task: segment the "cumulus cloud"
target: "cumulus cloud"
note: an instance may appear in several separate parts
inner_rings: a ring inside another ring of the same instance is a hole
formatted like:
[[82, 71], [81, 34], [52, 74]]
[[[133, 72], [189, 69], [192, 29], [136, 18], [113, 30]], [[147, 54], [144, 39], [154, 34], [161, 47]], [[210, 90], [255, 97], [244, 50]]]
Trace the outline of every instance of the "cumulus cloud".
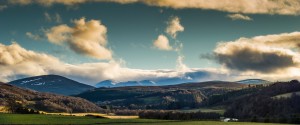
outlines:
[[233, 3], [232, 0], [178, 0], [140, 0], [10, 0], [9, 2], [13, 4], [18, 4], [25, 5], [33, 3], [42, 4], [40, 5], [49, 6], [56, 4], [73, 5], [80, 4], [88, 2], [113, 2], [123, 4], [138, 3], [142, 3], [151, 6], [164, 7], [178, 9], [192, 8], [197, 9], [214, 10], [228, 12], [232, 13], [255, 14], [269, 14], [274, 15], [272, 14], [287, 15], [300, 15], [300, 0], [235, 0]]
[[168, 51], [172, 50], [174, 49], [170, 46], [168, 38], [164, 35], [160, 34], [162, 35], [159, 35], [157, 39], [153, 42], [154, 47], [159, 48], [157, 49]]
[[112, 51], [106, 48], [107, 42], [107, 38], [106, 36], [107, 32], [107, 28], [102, 24], [100, 20], [95, 20], [85, 21], [85, 18], [81, 18], [81, 19], [73, 21], [75, 26], [71, 27], [65, 24], [60, 25], [52, 27], [52, 28], [46, 31], [46, 36], [50, 42], [60, 45], [68, 45], [71, 49], [77, 53], [82, 54], [99, 59], [111, 59], [112, 57]]
[[8, 46], [1, 44], [0, 45], [0, 64], [1, 76], [0, 74], [1, 79], [6, 79], [6, 77], [13, 76], [17, 74], [22, 75], [22, 74], [35, 75], [47, 74], [47, 69], [59, 63], [59, 60], [54, 57], [41, 53], [36, 53], [32, 51], [26, 50], [16, 43], [14, 43]]
[[299, 69], [300, 58], [299, 52], [294, 48], [298, 48], [300, 40], [299, 38], [300, 34], [299, 32], [295, 32], [291, 33], [286, 33], [273, 35], [259, 36], [251, 38], [241, 38], [237, 40], [227, 42], [219, 43], [214, 51], [214, 59], [221, 64], [230, 69], [241, 71], [251, 71], [265, 73], [270, 73], [279, 71], [283, 72], [292, 68], [296, 68]]
[[230, 14], [228, 15], [227, 16], [227, 17], [233, 20], [243, 20], [250, 21], [253, 19], [248, 16], [240, 14]]
[[53, 15], [51, 15], [47, 12], [44, 13], [44, 14], [46, 21], [51, 22], [61, 23], [62, 21], [60, 14], [57, 13]]
[[182, 32], [184, 31], [184, 27], [180, 24], [180, 19], [177, 17], [172, 17], [170, 21], [169, 20], [168, 25], [165, 31], [167, 33], [170, 35], [174, 38], [176, 38], [178, 32]]
[[[182, 32], [184, 31], [184, 27], [180, 24], [180, 20], [179, 18], [175, 16], [176, 17], [171, 17], [169, 21], [168, 22], [168, 26], [166, 28], [165, 32], [170, 35], [173, 39], [177, 39], [176, 38], [178, 32]], [[175, 49], [170, 45], [169, 40], [165, 35], [161, 34], [162, 35], [159, 35], [157, 39], [153, 42], [154, 47], [155, 47], [161, 50], [172, 51], [170, 50], [180, 51], [181, 47], [175, 48]], [[180, 42], [176, 43], [175, 45], [180, 44], [182, 45], [182, 43], [178, 43]]]
[[176, 66], [176, 70], [179, 72], [183, 72], [183, 73], [187, 72], [191, 72], [191, 69], [185, 64], [184, 63], [184, 56], [180, 55], [177, 57]]

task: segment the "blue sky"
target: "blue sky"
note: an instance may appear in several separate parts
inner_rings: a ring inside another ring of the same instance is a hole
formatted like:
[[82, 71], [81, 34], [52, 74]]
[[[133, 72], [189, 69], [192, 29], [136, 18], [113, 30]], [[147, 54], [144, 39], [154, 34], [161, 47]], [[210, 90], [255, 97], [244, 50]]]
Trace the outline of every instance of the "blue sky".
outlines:
[[[27, 0], [28, 3], [16, 0], [13, 1], [5, 0], [0, 2], [0, 8], [3, 7], [0, 11], [0, 43], [7, 46], [15, 42], [24, 49], [33, 51], [37, 53], [44, 53], [59, 59], [62, 62], [73, 65], [79, 65], [85, 63], [96, 63], [100, 62], [107, 63], [112, 61], [105, 59], [98, 59], [75, 52], [67, 46], [54, 44], [45, 36], [45, 32], [53, 27], [61, 25], [74, 26], [74, 20], [78, 20], [84, 17], [86, 22], [93, 20], [101, 21], [101, 24], [107, 28], [107, 43], [106, 48], [113, 52], [113, 60], [123, 60], [126, 64], [126, 68], [133, 69], [149, 70], [168, 69], [175, 69], [179, 52], [160, 50], [154, 47], [153, 43], [160, 34], [165, 35], [168, 39], [170, 45], [174, 47], [175, 42], [181, 43], [183, 46], [180, 52], [184, 58], [183, 63], [190, 68], [222, 68], [224, 64], [215, 60], [200, 58], [203, 55], [213, 54], [219, 42], [235, 41], [243, 37], [251, 39], [256, 36], [265, 36], [269, 34], [273, 34], [290, 33], [299, 31], [300, 23], [299, 10], [294, 10], [282, 5], [278, 3], [279, 8], [271, 8], [265, 12], [248, 11], [232, 10], [227, 10], [226, 5], [225, 10], [218, 8], [205, 8], [201, 4], [196, 2], [197, 7], [181, 6], [182, 1], [175, 4], [181, 5], [173, 7], [168, 0], [164, 3], [156, 3], [150, 4], [146, 2], [135, 2], [135, 0], [128, 0], [124, 3], [120, 2], [93, 2], [89, 1], [80, 3], [65, 4], [62, 0], [53, 1], [53, 3], [47, 4], [40, 3], [34, 0]], [[169, 24], [168, 22], [177, 16], [180, 20], [180, 24], [184, 27], [184, 31], [177, 33], [177, 37], [174, 40], [165, 30]], [[243, 16], [248, 16], [252, 20], [247, 20], [239, 18], [233, 19], [227, 16], [231, 14], [239, 14]], [[28, 36], [29, 32], [40, 39], [33, 39]], [[279, 9], [288, 9], [288, 14], [283, 10]], [[57, 21], [57, 14], [61, 19]], [[229, 69], [229, 66], [225, 64], [225, 68]], [[52, 19], [47, 19], [46, 14]], [[253, 3], [254, 6], [258, 3]]]

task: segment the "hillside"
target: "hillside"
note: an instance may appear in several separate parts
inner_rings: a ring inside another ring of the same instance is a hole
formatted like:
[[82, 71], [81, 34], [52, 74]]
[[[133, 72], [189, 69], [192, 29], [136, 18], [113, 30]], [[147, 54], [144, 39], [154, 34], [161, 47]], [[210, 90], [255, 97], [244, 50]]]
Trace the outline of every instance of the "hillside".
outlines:
[[34, 90], [41, 92], [48, 92], [57, 94], [68, 95], [74, 95], [94, 88], [95, 87], [84, 84], [78, 82], [61, 76], [55, 75], [45, 75], [41, 76], [38, 76], [21, 79], [9, 82], [9, 84], [10, 84], [23, 88]]
[[94, 104], [84, 99], [76, 97], [72, 97], [59, 95], [47, 93], [38, 92], [20, 88], [9, 84], [4, 83], [0, 83], [0, 107], [3, 106], [8, 106], [9, 100], [11, 100], [14, 102], [19, 102], [24, 107], [40, 111], [53, 112], [96, 112], [100, 110], [100, 108]]
[[293, 80], [289, 82], [279, 82], [272, 84], [263, 86], [259, 86], [253, 87], [258, 91], [253, 91], [253, 92], [239, 98], [237, 98], [228, 105], [228, 108], [225, 113], [225, 117], [233, 117], [241, 119], [245, 119], [245, 121], [273, 122], [288, 123], [300, 123], [300, 98], [299, 94], [300, 88], [300, 84], [297, 80]]
[[248, 86], [239, 83], [216, 81], [209, 81], [211, 82], [193, 83], [188, 83], [175, 85], [163, 86], [135, 86], [125, 87], [103, 88], [99, 88], [82, 93], [75, 96], [81, 97], [96, 103], [103, 106], [108, 105], [118, 108], [143, 109], [174, 109], [191, 108], [195, 108], [199, 106], [203, 100], [205, 100], [212, 95], [217, 94], [222, 94], [233, 90], [240, 89]]

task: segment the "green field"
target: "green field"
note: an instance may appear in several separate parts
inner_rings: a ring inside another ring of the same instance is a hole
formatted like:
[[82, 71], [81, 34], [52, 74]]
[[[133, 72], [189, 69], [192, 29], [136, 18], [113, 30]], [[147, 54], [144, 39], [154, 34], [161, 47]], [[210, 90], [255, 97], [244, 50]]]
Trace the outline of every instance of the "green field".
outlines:
[[[50, 115], [35, 115], [29, 114], [31, 115], [19, 114], [0, 114], [0, 124], [95, 124], [116, 125], [146, 125], [150, 124], [157, 125], [265, 125], [265, 123], [245, 123], [237, 122], [233, 123], [233, 122], [229, 123], [214, 121], [178, 121], [162, 120], [142, 119], [107, 119], [88, 117], [70, 116]], [[267, 125], [271, 125], [273, 124], [269, 124]]]

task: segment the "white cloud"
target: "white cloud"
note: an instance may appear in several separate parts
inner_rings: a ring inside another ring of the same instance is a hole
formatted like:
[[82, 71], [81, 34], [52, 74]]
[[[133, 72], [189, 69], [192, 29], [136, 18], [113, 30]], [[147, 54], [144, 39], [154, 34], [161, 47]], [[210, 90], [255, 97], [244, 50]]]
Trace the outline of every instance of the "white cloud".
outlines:
[[191, 69], [186, 65], [185, 65], [183, 61], [184, 61], [184, 56], [178, 56], [177, 61], [176, 67], [176, 71], [181, 72], [185, 72], [183, 73], [187, 72], [191, 72]]
[[50, 6], [54, 4], [60, 4], [69, 5], [73, 5], [87, 2], [90, 0], [9, 0], [9, 3], [13, 4], [26, 5], [34, 3], [40, 4], [44, 6]]
[[158, 37], [153, 43], [154, 46], [159, 49], [162, 50], [169, 51], [174, 49], [169, 45], [169, 41], [167, 37], [163, 35], [159, 35]]
[[61, 25], [53, 27], [46, 32], [46, 36], [50, 42], [57, 44], [62, 44], [64, 42], [70, 41], [69, 40], [71, 36], [72, 31], [73, 33], [73, 29], [70, 27], [64, 24], [62, 25]]
[[45, 12], [44, 15], [46, 20], [50, 22], [52, 21], [52, 19], [49, 13]]
[[57, 23], [61, 23], [62, 22], [62, 18], [61, 18], [60, 14], [56, 13], [54, 17], [55, 22]]
[[291, 74], [290, 70], [296, 71], [300, 71], [300, 54], [298, 50], [300, 42], [300, 32], [294, 32], [292, 33], [287, 33], [271, 35], [262, 36], [258, 36], [251, 38], [241, 38], [237, 40], [233, 41], [219, 43], [214, 52], [214, 59], [221, 64], [230, 69], [235, 70], [247, 72], [255, 72], [269, 74], [273, 74], [277, 73], [286, 76], [286, 74]]
[[189, 8], [205, 9], [223, 11], [233, 13], [257, 14], [272, 14], [291, 15], [299, 15], [300, 13], [300, 9], [298, 6], [300, 5], [300, 1], [296, 0], [235, 0], [233, 3], [232, 0], [182, 0], [178, 1], [170, 0], [141, 0], [140, 2], [146, 3], [146, 4], [154, 6], [167, 7], [178, 9]]
[[57, 23], [61, 23], [62, 21], [60, 14], [57, 13], [53, 15], [51, 15], [47, 12], [44, 13], [44, 14], [46, 21], [51, 22], [52, 22], [52, 21]]
[[26, 32], [26, 36], [34, 40], [41, 40], [43, 38], [41, 37], [42, 36], [36, 35], [30, 32]]
[[227, 16], [227, 17], [232, 19], [233, 20], [243, 20], [250, 21], [253, 19], [248, 16], [240, 14], [230, 14], [228, 15]]
[[171, 78], [178, 77], [176, 78], [186, 77], [184, 76], [186, 73], [193, 76], [197, 76], [197, 74], [207, 74], [207, 76], [197, 79], [198, 81], [217, 80], [228, 80], [232, 81], [255, 77], [256, 78], [261, 78], [269, 80], [280, 80], [296, 78], [300, 76], [300, 70], [295, 68], [290, 69], [286, 72], [266, 74], [252, 73], [236, 73], [223, 69], [191, 69], [182, 63], [184, 57], [180, 56], [177, 61], [177, 66], [175, 70], [170, 69], [158, 70], [149, 70], [135, 69], [127, 68], [122, 62], [113, 60], [109, 62], [90, 63], [76, 64], [72, 64], [66, 63], [61, 61], [55, 57], [42, 53], [35, 52], [30, 50], [26, 50], [16, 43], [12, 43], [14, 44], [8, 45], [0, 44], [0, 70], [1, 72], [0, 77], [1, 81], [6, 82], [17, 79], [21, 77], [54, 74], [60, 75], [76, 80], [80, 82], [89, 84], [94, 85], [99, 82], [105, 80], [112, 80], [117, 82], [132, 81], [148, 80], [166, 78]]
[[9, 0], [9, 3], [14, 4], [27, 5], [35, 1], [31, 0]]
[[12, 77], [16, 75], [20, 75], [24, 74], [29, 75], [38, 75], [45, 74], [47, 73], [47, 69], [52, 67], [54, 65], [60, 64], [60, 61], [56, 58], [42, 53], [38, 53], [24, 49], [16, 43], [12, 43], [14, 44], [8, 46], [1, 44], [0, 45], [0, 67], [1, 73], [0, 78], [5, 81], [6, 78], [6, 81], [8, 77]]
[[50, 29], [46, 31], [46, 35], [49, 41], [56, 44], [61, 45], [67, 45], [74, 51], [80, 54], [82, 54], [99, 59], [111, 59], [112, 57], [112, 51], [106, 48], [107, 42], [107, 36], [106, 38], [107, 29], [101, 22], [100, 20], [91, 20], [86, 22], [85, 19], [86, 18], [82, 18], [78, 20], [74, 20], [74, 24], [76, 24], [72, 27], [67, 26], [69, 25], [64, 24], [53, 27]]
[[7, 5], [0, 5], [0, 11], [6, 9], [7, 7]]
[[40, 5], [49, 6], [56, 4], [73, 5], [80, 4], [88, 2], [113, 2], [123, 4], [139, 3], [143, 3], [150, 6], [164, 7], [178, 9], [192, 8], [197, 9], [214, 10], [228, 12], [232, 13], [253, 14], [269, 14], [274, 15], [272, 14], [287, 15], [300, 15], [300, 0], [234, 0], [234, 2], [231, 0], [10, 0], [9, 2], [12, 4], [18, 4], [25, 5], [33, 3], [42, 4]]
[[169, 20], [168, 25], [165, 31], [167, 33], [170, 35], [174, 38], [176, 38], [178, 32], [182, 32], [184, 31], [184, 27], [180, 24], [180, 19], [177, 17], [172, 17], [170, 21]]
[[[31, 76], [51, 74], [55, 74], [64, 76], [81, 82], [93, 85], [101, 81], [106, 80], [111, 80], [120, 82], [138, 80], [166, 78], [181, 77], [185, 71], [181, 70], [153, 70], [131, 69], [123, 65], [121, 61], [115, 61], [94, 63], [72, 64], [66, 63], [61, 61], [55, 57], [42, 53], [26, 50], [16, 43], [12, 43], [14, 44], [8, 45], [0, 44], [0, 70], [1, 72], [0, 77], [1, 81], [6, 82], [20, 78], [19, 76]], [[192, 72], [202, 72], [209, 73], [212, 71], [196, 69], [198, 70], [189, 70]], [[209, 77], [204, 78], [209, 80]], [[182, 61], [180, 58], [178, 61]]]

